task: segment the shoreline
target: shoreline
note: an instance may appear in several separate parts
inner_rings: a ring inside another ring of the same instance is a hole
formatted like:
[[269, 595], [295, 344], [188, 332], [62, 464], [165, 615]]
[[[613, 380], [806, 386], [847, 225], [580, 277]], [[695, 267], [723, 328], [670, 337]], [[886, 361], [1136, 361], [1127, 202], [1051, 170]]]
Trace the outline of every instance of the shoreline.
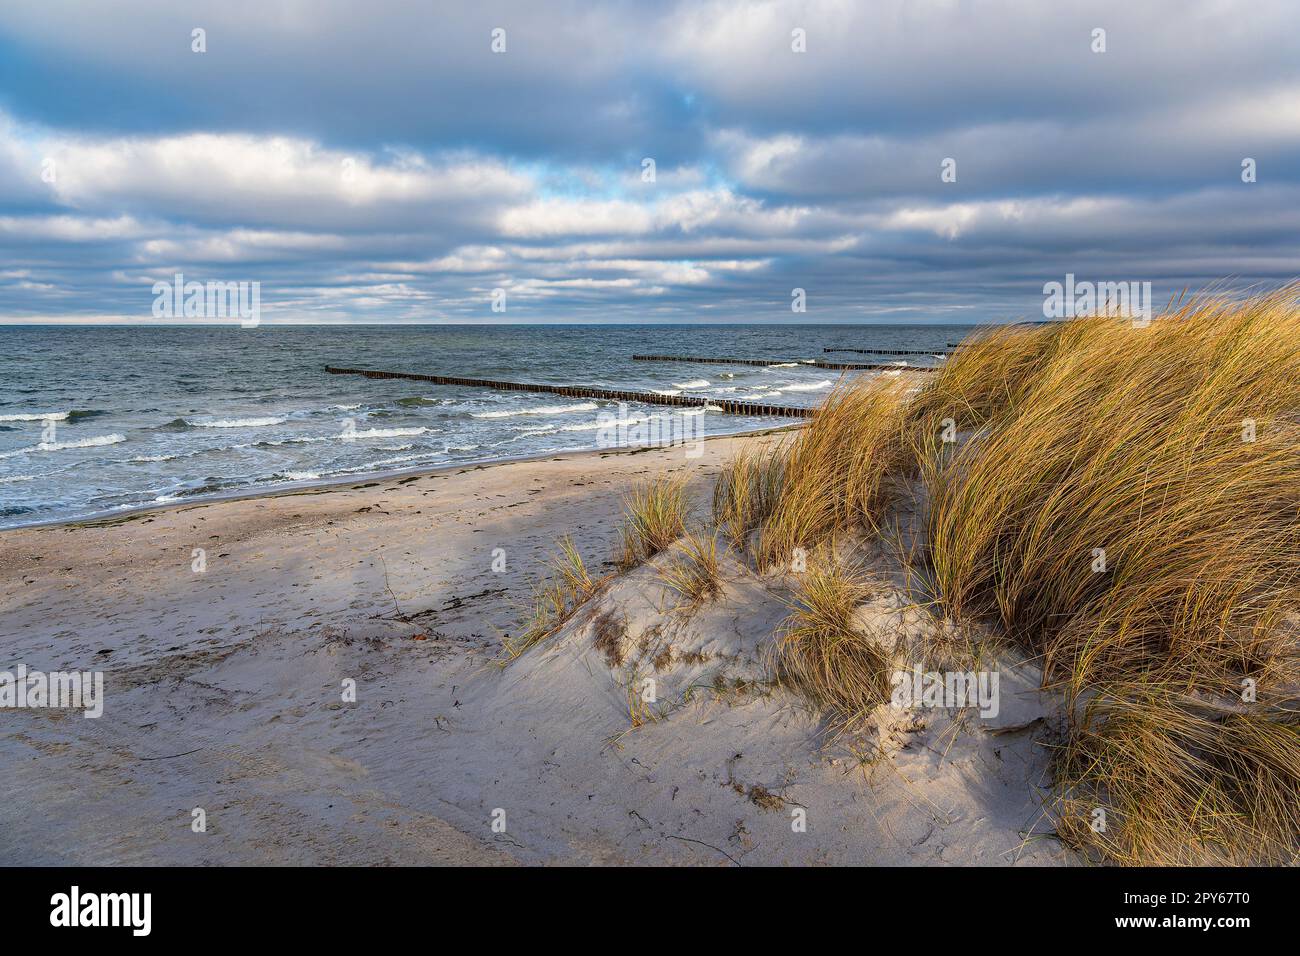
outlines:
[[[512, 464], [595, 455], [638, 454], [653, 450], [680, 447], [690, 443], [677, 442], [670, 445], [627, 446], [607, 448], [593, 446], [508, 457], [479, 459], [433, 467], [421, 466], [373, 471], [349, 477], [339, 476], [296, 482], [282, 482], [278, 486], [208, 494], [161, 503], [153, 502], [127, 506], [83, 516], [50, 519], [0, 528], [0, 536], [22, 531], [63, 527], [105, 527], [134, 520], [147, 515], [223, 502], [327, 493], [351, 486], [358, 491], [365, 483], [413, 477], [439, 476]], [[701, 442], [760, 436], [803, 428], [806, 422], [788, 424], [706, 435]]]

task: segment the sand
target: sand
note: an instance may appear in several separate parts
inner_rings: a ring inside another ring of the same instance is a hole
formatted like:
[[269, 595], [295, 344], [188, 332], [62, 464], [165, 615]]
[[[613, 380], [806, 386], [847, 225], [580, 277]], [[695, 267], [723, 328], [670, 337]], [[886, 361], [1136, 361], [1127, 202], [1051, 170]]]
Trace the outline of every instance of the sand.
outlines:
[[[106, 672], [103, 717], [46, 709], [0, 710], [0, 864], [698, 864], [1044, 864], [1073, 862], [1043, 818], [1048, 750], [1038, 734], [1053, 706], [1039, 696], [1034, 668], [1010, 658], [1002, 662], [1002, 710], [992, 721], [936, 710], [895, 714], [870, 755], [827, 737], [824, 720], [771, 680], [764, 655], [786, 610], [783, 586], [732, 562], [723, 594], [691, 615], [675, 609], [652, 564], [616, 578], [552, 640], [503, 668], [495, 664], [541, 567], [567, 533], [599, 571], [614, 547], [623, 495], [637, 479], [668, 473], [687, 475], [701, 499], [712, 476], [747, 438], [710, 439], [698, 458], [679, 448], [577, 454], [380, 480], [290, 494], [174, 507], [110, 521], [0, 532], [0, 667]], [[905, 628], [930, 627], [889, 591], [863, 613]], [[645, 678], [655, 680], [655, 705], [640, 704]], [[205, 550], [206, 570], [194, 571], [195, 549]], [[344, 700], [344, 681], [355, 681], [355, 702]]]

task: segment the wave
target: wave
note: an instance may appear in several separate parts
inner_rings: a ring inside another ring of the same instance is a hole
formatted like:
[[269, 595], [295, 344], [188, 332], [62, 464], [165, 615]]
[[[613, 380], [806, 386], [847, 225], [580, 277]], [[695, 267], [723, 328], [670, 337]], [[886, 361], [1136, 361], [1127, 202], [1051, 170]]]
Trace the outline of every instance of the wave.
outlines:
[[[394, 404], [405, 407], [415, 407], [434, 406], [443, 404], [439, 400], [416, 396], [397, 399]], [[360, 406], [353, 406], [354, 408]]]
[[125, 436], [119, 433], [99, 436], [65, 442], [41, 443], [35, 448], [45, 451], [56, 451], [68, 449], [105, 446], [120, 443], [127, 440]]
[[706, 387], [710, 385], [710, 381], [703, 379], [696, 379], [681, 383], [671, 383], [675, 388], [684, 389], [693, 389]]
[[230, 419], [223, 419], [207, 422], [185, 422], [194, 427], [217, 428], [231, 428], [262, 427], [278, 425], [286, 421], [285, 417], [262, 417], [258, 418]]
[[649, 389], [654, 394], [665, 396], [676, 396], [681, 394], [681, 389], [675, 389], [661, 390], [659, 389]]
[[20, 422], [53, 420], [54, 421], [67, 421], [72, 413], [68, 411], [62, 412], [34, 413], [24, 413], [0, 415], [0, 422]]
[[343, 436], [347, 439], [370, 438], [387, 438], [415, 436], [425, 434], [430, 430], [426, 427], [411, 427], [407, 428], [396, 428], [382, 429], [374, 428], [363, 431], [359, 431]]
[[72, 449], [106, 446], [126, 441], [126, 437], [118, 432], [110, 435], [105, 435], [65, 442], [42, 443], [3, 454], [0, 458], [9, 458], [38, 451], [51, 452]]
[[780, 368], [792, 368], [799, 367], [800, 363], [793, 362], [791, 363], [779, 363], [767, 366], [765, 366], [765, 370]]
[[26, 475], [16, 475], [14, 476], [0, 478], [0, 484], [23, 482], [36, 480], [38, 476]]
[[330, 406], [329, 410], [348, 411], [355, 410], [361, 408], [362, 404], [353, 404], [349, 405], [336, 405]]
[[306, 471], [286, 471], [277, 473], [272, 477], [285, 480], [294, 481], [319, 480], [320, 476], [318, 473]]
[[594, 402], [583, 402], [578, 404], [559, 406], [542, 406], [536, 407], [475, 413], [471, 413], [471, 418], [490, 419], [509, 417], [521, 415], [552, 415], [595, 410], [599, 407]]
[[785, 391], [816, 391], [831, 388], [834, 383], [830, 380], [826, 379], [815, 383], [807, 383], [799, 384], [795, 383], [783, 385], [781, 388]]
[[163, 462], [177, 459], [185, 456], [179, 454], [163, 455], [137, 456], [128, 460], [132, 463], [148, 463]]
[[390, 457], [344, 469], [338, 474], [351, 474], [368, 471], [384, 466], [427, 459], [438, 452], [426, 451], [426, 452], [410, 455]]
[[163, 504], [197, 496], [209, 495], [246, 485], [247, 481], [233, 481], [212, 477], [204, 478], [204, 484], [195, 487], [182, 489], [173, 493], [165, 493], [152, 499], [154, 503]]
[[553, 430], [558, 431], [583, 431], [637, 424], [649, 421], [652, 416], [631, 416], [624, 418], [619, 418], [611, 416], [606, 420], [561, 426]]
[[337, 440], [342, 437], [341, 432], [339, 435], [311, 436], [304, 436], [275, 440], [264, 439], [254, 443], [241, 444], [219, 448], [213, 450], [222, 451], [232, 449], [240, 449], [249, 447], [260, 448], [279, 447], [277, 446], [317, 443]]

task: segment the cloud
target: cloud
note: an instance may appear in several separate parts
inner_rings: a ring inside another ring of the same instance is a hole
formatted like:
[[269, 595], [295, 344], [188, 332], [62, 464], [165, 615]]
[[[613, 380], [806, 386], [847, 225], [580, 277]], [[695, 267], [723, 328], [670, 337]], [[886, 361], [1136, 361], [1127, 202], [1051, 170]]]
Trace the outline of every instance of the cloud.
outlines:
[[[1300, 256], [1300, 71], [1293, 40], [1300, 16], [1288, 1], [1096, 2], [1085, 7], [1014, 0], [714, 2], [427, 5], [378, 0], [359, 12], [354, 4], [131, 0], [108, 7], [57, 0], [9, 0], [0, 20], [0, 321], [148, 316], [152, 281], [173, 275], [261, 281], [267, 321], [787, 321], [791, 287], [807, 289], [810, 321], [985, 321], [1033, 314], [1044, 282], [1064, 274], [1154, 281], [1158, 294], [1232, 275], [1243, 282], [1291, 279]], [[493, 288], [511, 290], [505, 316], [489, 311]], [[206, 29], [207, 53], [191, 52], [192, 30]], [[506, 30], [506, 53], [491, 52], [493, 29]], [[807, 53], [792, 52], [792, 30], [805, 30]], [[1092, 52], [1093, 30], [1106, 30], [1106, 53]], [[944, 159], [955, 160], [955, 182], [939, 177]], [[1243, 161], [1253, 161], [1258, 181], [1242, 182]]]

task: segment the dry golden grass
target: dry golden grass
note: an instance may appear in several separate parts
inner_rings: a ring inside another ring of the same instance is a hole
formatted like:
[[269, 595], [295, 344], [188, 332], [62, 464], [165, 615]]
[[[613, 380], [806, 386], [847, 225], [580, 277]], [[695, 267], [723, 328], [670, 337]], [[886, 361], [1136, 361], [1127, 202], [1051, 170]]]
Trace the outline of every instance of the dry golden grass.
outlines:
[[723, 469], [715, 483], [712, 502], [712, 514], [715, 525], [726, 534], [732, 546], [739, 552], [745, 551], [751, 534], [772, 512], [780, 493], [784, 475], [785, 455], [781, 447], [776, 448], [742, 449]]
[[684, 479], [661, 477], [636, 485], [625, 499], [625, 523], [623, 531], [621, 553], [615, 558], [620, 567], [628, 568], [644, 560], [651, 558], [667, 549], [684, 534], [689, 511]]
[[911, 405], [915, 420], [930, 422], [952, 417], [963, 430], [982, 426], [1006, 410], [1020, 406], [1025, 391], [1043, 365], [1060, 349], [1068, 346], [1068, 337], [1061, 337], [1066, 323], [1047, 326], [1008, 325], [985, 328], [967, 338], [927, 380], [924, 388]]
[[[926, 471], [931, 499], [929, 553], [942, 598], [953, 614], [993, 615], [1011, 637], [1042, 656], [1049, 679], [1066, 683], [1076, 693], [1099, 682], [1143, 675], [1187, 690], [1232, 693], [1242, 677], [1270, 680], [1295, 676], [1294, 644], [1278, 623], [1300, 598], [1300, 427], [1300, 310], [1278, 294], [1237, 305], [1198, 301], [1142, 329], [1120, 320], [1082, 319], [1041, 333], [1059, 346], [1019, 389], [1020, 398], [997, 412], [953, 455]], [[1243, 422], [1254, 422], [1254, 441], [1243, 440]]]
[[861, 631], [854, 610], [867, 599], [872, 590], [858, 570], [834, 560], [828, 552], [814, 557], [792, 600], [791, 613], [779, 633], [771, 667], [779, 679], [804, 695], [815, 706], [828, 713], [839, 728], [847, 729], [857, 725], [877, 707], [890, 699], [892, 657], [879, 641]]
[[795, 548], [813, 549], [838, 532], [862, 526], [875, 529], [889, 495], [891, 478], [910, 460], [904, 382], [894, 378], [859, 378], [841, 381], [783, 455], [779, 491], [759, 532], [757, 549], [759, 566], [765, 570], [788, 563]]
[[666, 585], [680, 596], [685, 608], [692, 609], [721, 592], [722, 578], [716, 536], [693, 532], [686, 535], [677, 543], [675, 558], [660, 571], [660, 576]]
[[572, 616], [577, 609], [595, 593], [603, 582], [592, 577], [571, 537], [566, 536], [560, 540], [560, 554], [552, 560], [550, 578], [534, 586], [529, 612], [516, 639], [507, 638], [504, 642], [507, 658], [511, 660], [555, 634]]
[[1075, 723], [1057, 766], [1063, 798], [1056, 811], [1058, 832], [1066, 841], [1105, 860], [1130, 865], [1239, 865], [1252, 863], [1293, 864], [1300, 861], [1295, 838], [1300, 829], [1300, 700], [1227, 708], [1145, 687], [1115, 686], [1091, 701]]
[[[1059, 766], [1059, 830], [1065, 838], [1120, 863], [1294, 862], [1300, 825], [1300, 741], [1294, 700], [1284, 705], [1243, 702], [1243, 680], [1258, 686], [1261, 701], [1295, 691], [1300, 672], [1294, 614], [1300, 603], [1300, 313], [1294, 288], [1237, 302], [1197, 297], [1143, 328], [1124, 320], [1086, 317], [1054, 327], [993, 333], [963, 350], [916, 402], [916, 444], [931, 501], [928, 534], [930, 570], [950, 614], [996, 622], [1002, 632], [1041, 658], [1046, 681], [1064, 690], [1070, 723]], [[967, 438], [959, 447], [936, 441], [936, 425], [946, 416]], [[1109, 815], [1106, 830], [1094, 831], [1091, 814], [1100, 807]], [[989, 381], [979, 381], [979, 362], [988, 362]]]

